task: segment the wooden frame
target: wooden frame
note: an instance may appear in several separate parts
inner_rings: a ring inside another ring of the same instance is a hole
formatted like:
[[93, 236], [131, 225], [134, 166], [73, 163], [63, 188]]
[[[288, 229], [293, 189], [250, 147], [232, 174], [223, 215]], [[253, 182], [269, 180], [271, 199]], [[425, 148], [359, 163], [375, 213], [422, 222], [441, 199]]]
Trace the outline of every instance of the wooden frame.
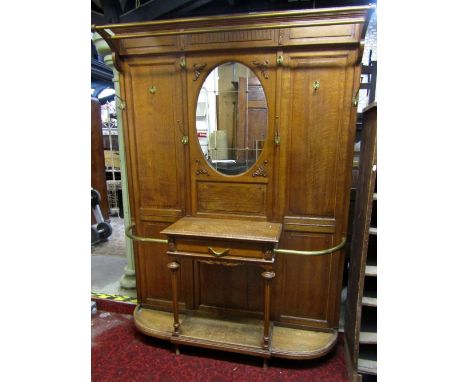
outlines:
[[[364, 35], [372, 6], [249, 14], [101, 26], [95, 28], [111, 45], [120, 69], [121, 96], [127, 106], [123, 112], [129, 180], [130, 202], [136, 237], [156, 238], [160, 242], [134, 242], [139, 307], [135, 311], [136, 327], [144, 333], [174, 342], [256, 354], [266, 359], [272, 356], [301, 359], [314, 358], [327, 353], [336, 344], [344, 255], [342, 238], [346, 236], [356, 113], [352, 98], [359, 86], [360, 64]], [[216, 66], [229, 61], [239, 62], [249, 67], [258, 78], [266, 97], [268, 129], [262, 152], [254, 166], [243, 174], [228, 176], [219, 173], [206, 162], [197, 141], [195, 113], [198, 93], [208, 73]], [[201, 245], [214, 247], [222, 237], [215, 223], [229, 232], [230, 224], [221, 223], [224, 218], [251, 228], [258, 224], [278, 224], [283, 226], [281, 235], [270, 250], [271, 258], [255, 258], [254, 234], [242, 238], [242, 253], [251, 255], [239, 259], [218, 258], [220, 249], [201, 255], [196, 251]], [[215, 222], [206, 230], [214, 234], [210, 237], [192, 235], [184, 251], [177, 250], [181, 237], [170, 228], [187, 217], [200, 220], [209, 219]], [[201, 338], [198, 330], [208, 323], [225, 329], [232, 328], [249, 333], [242, 344], [211, 337], [206, 330]], [[253, 270], [257, 267], [210, 265], [202, 262], [258, 264], [264, 268], [264, 283]], [[181, 335], [184, 319], [193, 332], [188, 336]], [[171, 310], [177, 319], [167, 327], [167, 314]], [[224, 290], [216, 287], [228, 281], [237, 287]], [[259, 343], [251, 347], [259, 327]], [[278, 247], [289, 251], [274, 253]], [[333, 252], [322, 250], [337, 247]], [[263, 289], [263, 297], [256, 292]]]

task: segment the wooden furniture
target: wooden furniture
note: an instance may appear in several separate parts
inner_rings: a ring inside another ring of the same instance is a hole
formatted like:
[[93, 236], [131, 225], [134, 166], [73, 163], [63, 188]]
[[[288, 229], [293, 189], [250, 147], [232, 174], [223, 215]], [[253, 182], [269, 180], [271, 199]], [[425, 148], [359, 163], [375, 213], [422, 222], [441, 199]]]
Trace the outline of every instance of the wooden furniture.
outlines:
[[[181, 336], [179, 331], [180, 325], [178, 315], [178, 301], [177, 297], [178, 289], [178, 280], [177, 273], [180, 265], [180, 259], [185, 258], [197, 261], [204, 264], [230, 266], [254, 265], [262, 267], [265, 271], [260, 274], [264, 281], [263, 318], [263, 343], [255, 350], [270, 350], [271, 341], [270, 312], [270, 282], [275, 276], [273, 269], [274, 259], [274, 248], [278, 243], [282, 228], [281, 224], [258, 221], [247, 223], [243, 220], [223, 219], [215, 219], [191, 217], [184, 217], [161, 232], [167, 235], [169, 248], [168, 255], [173, 261], [168, 264], [168, 268], [171, 269], [174, 322], [174, 337], [178, 337], [175, 343], [188, 344], [194, 343], [205, 344], [205, 340], [185, 334]], [[226, 347], [225, 341], [218, 341], [217, 346]], [[231, 289], [236, 286], [228, 285], [222, 285], [218, 287]], [[230, 343], [227, 348], [231, 347]]]
[[[101, 194], [100, 208], [104, 219], [109, 220], [109, 207], [107, 193], [104, 152], [103, 145], [102, 125], [101, 118], [101, 107], [99, 101], [96, 99], [91, 98], [91, 187], [97, 190]], [[96, 224], [96, 220], [93, 213], [91, 211], [91, 224]]]
[[356, 205], [350, 263], [347, 299], [345, 314], [345, 344], [350, 377], [352, 382], [360, 382], [363, 374], [377, 375], [377, 244], [376, 206], [377, 200], [376, 184], [377, 164], [377, 104], [373, 103], [364, 109], [364, 124], [362, 134], [358, 184], [356, 194]]
[[[346, 235], [357, 101], [355, 96], [359, 86], [363, 40], [372, 6], [352, 7], [205, 17], [94, 27], [114, 49], [115, 66], [120, 72], [121, 95], [118, 105], [123, 111], [130, 198], [133, 226], [127, 228], [127, 235], [134, 239], [138, 302], [134, 317], [137, 328], [148, 335], [181, 343], [258, 355], [266, 359], [273, 356], [308, 360], [326, 354], [336, 344], [344, 257], [343, 248]], [[235, 175], [228, 175], [211, 162], [199, 143], [196, 109], [200, 111], [199, 96], [214, 72], [230, 61], [247, 67], [249, 80], [238, 80], [237, 88], [260, 84], [265, 96], [242, 110], [256, 109], [257, 116], [234, 114], [238, 117], [235, 126], [247, 125], [252, 118], [263, 119], [267, 130], [257, 160]], [[276, 226], [274, 235], [266, 235], [264, 244], [259, 244], [257, 227]], [[262, 279], [256, 266], [264, 267]]]

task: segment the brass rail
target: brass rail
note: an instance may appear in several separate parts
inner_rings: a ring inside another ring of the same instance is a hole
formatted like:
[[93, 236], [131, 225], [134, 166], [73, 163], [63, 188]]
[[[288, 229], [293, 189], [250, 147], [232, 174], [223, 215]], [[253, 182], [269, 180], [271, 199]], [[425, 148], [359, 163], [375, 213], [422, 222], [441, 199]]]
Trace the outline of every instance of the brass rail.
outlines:
[[346, 242], [346, 238], [344, 237], [341, 243], [334, 247], [322, 250], [312, 251], [301, 251], [297, 250], [279, 249], [274, 249], [274, 253], [279, 254], [301, 255], [304, 256], [318, 256], [330, 254], [339, 250], [345, 246]]
[[166, 239], [160, 239], [144, 237], [133, 235], [132, 230], [136, 225], [137, 224], [132, 224], [126, 228], [125, 233], [126, 236], [135, 241], [148, 242], [155, 243], [168, 244], [168, 240]]
[[[334, 247], [322, 250], [312, 251], [305, 251], [282, 249], [273, 249], [276, 254], [300, 255], [305, 256], [318, 256], [330, 254], [337, 251], [341, 249], [345, 246], [346, 242], [346, 238], [343, 238], [341, 243]], [[168, 244], [168, 239], [160, 239], [145, 237], [137, 236], [132, 233], [132, 229], [136, 226], [132, 224], [126, 228], [125, 233], [126, 236], [135, 241], [154, 243]], [[225, 250], [229, 252], [229, 249]], [[224, 253], [217, 255], [221, 255], [226, 253]]]

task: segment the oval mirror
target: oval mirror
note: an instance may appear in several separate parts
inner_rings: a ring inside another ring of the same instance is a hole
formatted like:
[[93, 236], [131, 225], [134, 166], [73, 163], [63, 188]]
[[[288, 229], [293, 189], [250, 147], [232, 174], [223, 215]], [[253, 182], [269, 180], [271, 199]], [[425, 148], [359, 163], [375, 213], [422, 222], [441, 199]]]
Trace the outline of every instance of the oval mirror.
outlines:
[[265, 94], [260, 81], [253, 71], [243, 64], [235, 62], [228, 62], [213, 69], [205, 80], [199, 93], [196, 114], [196, 124], [198, 140], [202, 151], [206, 159], [211, 166], [222, 174], [233, 175], [244, 173], [253, 166], [259, 157], [263, 149], [267, 135], [268, 112]]

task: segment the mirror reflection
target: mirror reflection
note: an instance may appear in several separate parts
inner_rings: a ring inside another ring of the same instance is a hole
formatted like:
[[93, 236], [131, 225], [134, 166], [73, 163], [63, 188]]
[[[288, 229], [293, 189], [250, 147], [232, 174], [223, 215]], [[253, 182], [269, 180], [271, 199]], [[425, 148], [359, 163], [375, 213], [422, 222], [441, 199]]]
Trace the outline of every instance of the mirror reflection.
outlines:
[[233, 61], [219, 66], [212, 70], [204, 82], [199, 94], [196, 112], [196, 123], [198, 140], [204, 155], [209, 164], [215, 169], [223, 174], [232, 175], [243, 173], [253, 166], [263, 149], [267, 134], [268, 110], [264, 91], [259, 79], [247, 66]]

